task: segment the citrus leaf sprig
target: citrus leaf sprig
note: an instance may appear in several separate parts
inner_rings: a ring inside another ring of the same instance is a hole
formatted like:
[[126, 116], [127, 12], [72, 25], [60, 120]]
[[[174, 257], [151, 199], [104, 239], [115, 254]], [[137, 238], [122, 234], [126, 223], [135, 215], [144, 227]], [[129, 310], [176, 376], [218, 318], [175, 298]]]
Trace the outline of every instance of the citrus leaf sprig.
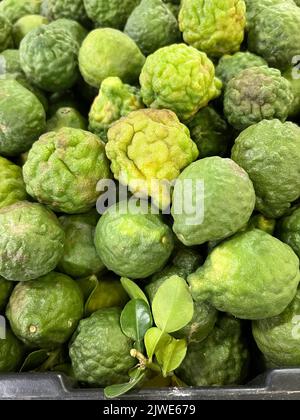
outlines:
[[[114, 398], [128, 392], [140, 385], [147, 378], [147, 374], [151, 371], [162, 374], [165, 378], [174, 374], [174, 371], [178, 368], [186, 356], [187, 348], [187, 341], [184, 339], [176, 339], [171, 334], [185, 327], [192, 319], [194, 312], [194, 304], [185, 279], [175, 275], [168, 278], [159, 288], [153, 300], [151, 307], [147, 298], [142, 290], [130, 279], [122, 278], [121, 283], [131, 299], [124, 308], [120, 318], [120, 323], [123, 333], [135, 342], [135, 348], [131, 350], [131, 355], [139, 361], [131, 376], [129, 383], [110, 386], [105, 388], [105, 396], [108, 398]], [[142, 353], [146, 349], [146, 356]], [[155, 324], [153, 327], [153, 320]]]

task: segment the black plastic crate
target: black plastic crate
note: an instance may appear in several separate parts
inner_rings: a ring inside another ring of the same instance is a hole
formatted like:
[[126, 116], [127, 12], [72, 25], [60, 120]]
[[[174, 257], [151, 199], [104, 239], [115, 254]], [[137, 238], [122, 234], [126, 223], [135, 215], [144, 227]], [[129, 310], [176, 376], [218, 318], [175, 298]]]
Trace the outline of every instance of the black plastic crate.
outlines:
[[[270, 400], [283, 399], [292, 400], [296, 400], [300, 399], [300, 368], [284, 369], [273, 370], [259, 376], [247, 385], [239, 387], [211, 388], [186, 388], [176, 389], [172, 388], [156, 389], [144, 389], [139, 391], [135, 391], [121, 397], [120, 400], [183, 400], [187, 401], [192, 400], [253, 400], [257, 399]], [[74, 382], [65, 376], [60, 374], [45, 373], [37, 374], [6, 374], [0, 376], [0, 399], [5, 400], [28, 399], [67, 400], [105, 400], [102, 389], [85, 389], [77, 388]]]

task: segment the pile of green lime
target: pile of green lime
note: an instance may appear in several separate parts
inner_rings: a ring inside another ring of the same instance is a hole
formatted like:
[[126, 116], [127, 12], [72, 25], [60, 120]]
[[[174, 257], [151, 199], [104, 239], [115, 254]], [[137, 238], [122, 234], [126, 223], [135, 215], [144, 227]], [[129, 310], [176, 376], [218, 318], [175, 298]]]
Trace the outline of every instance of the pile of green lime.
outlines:
[[300, 65], [300, 1], [291, 0], [1, 0], [0, 8], [0, 372], [64, 372], [81, 386], [104, 387], [105, 397], [112, 398], [152, 384], [171, 387], [242, 385], [253, 377], [249, 361], [258, 347], [264, 368], [300, 366], [300, 269]]

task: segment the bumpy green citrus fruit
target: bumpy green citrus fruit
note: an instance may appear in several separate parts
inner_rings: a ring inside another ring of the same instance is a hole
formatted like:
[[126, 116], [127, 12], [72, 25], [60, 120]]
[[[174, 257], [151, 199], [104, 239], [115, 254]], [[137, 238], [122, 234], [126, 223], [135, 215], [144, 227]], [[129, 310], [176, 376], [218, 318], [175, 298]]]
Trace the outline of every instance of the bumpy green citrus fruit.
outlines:
[[300, 54], [300, 31], [298, 30], [300, 23], [300, 9], [294, 5], [283, 2], [273, 6], [264, 8], [255, 18], [253, 26], [251, 26], [248, 39], [248, 44], [249, 50], [263, 57], [271, 67], [279, 68], [281, 70], [286, 70], [292, 63], [293, 58]]
[[153, 54], [147, 57], [146, 62], [143, 68], [140, 76], [141, 92], [144, 103], [149, 107], [154, 108], [166, 108], [175, 112], [179, 118], [185, 120], [191, 117], [197, 113], [199, 109], [205, 107], [209, 101], [220, 95], [222, 84], [220, 80], [215, 77], [215, 72], [213, 63], [209, 60], [206, 54], [184, 44], [176, 44], [159, 49]]
[[242, 71], [227, 83], [224, 98], [224, 114], [231, 125], [236, 129], [240, 131], [250, 126], [263, 120], [270, 120], [276, 118], [284, 122], [287, 118], [294, 98], [290, 83], [282, 76], [279, 70], [270, 68], [265, 65], [260, 67], [252, 67]]
[[15, 204], [1, 209], [0, 212], [0, 275], [8, 280], [17, 281], [24, 281], [34, 279], [43, 275], [54, 269], [62, 256], [65, 236], [63, 231], [55, 215], [40, 204], [24, 202], [20, 202]]
[[257, 17], [263, 10], [272, 6], [281, 4], [288, 5], [295, 5], [295, 1], [293, 0], [245, 0], [247, 13], [247, 26], [249, 30], [255, 23], [255, 21]]
[[47, 121], [46, 130], [47, 132], [52, 131], [59, 131], [62, 127], [67, 127], [79, 129], [86, 130], [87, 126], [87, 122], [85, 118], [74, 108], [68, 107], [63, 107], [58, 109], [52, 117]]
[[96, 274], [105, 268], [101, 260], [97, 254], [94, 244], [94, 234], [99, 215], [94, 211], [83, 215], [69, 216], [63, 216], [59, 218], [59, 220], [65, 232], [66, 236], [63, 255], [58, 265], [58, 270], [74, 277], [86, 277], [93, 274]]
[[242, 228], [249, 220], [255, 205], [255, 192], [251, 181], [246, 172], [231, 160], [218, 157], [210, 157], [193, 163], [183, 171], [176, 181], [173, 196], [172, 213], [174, 220], [173, 229], [179, 240], [188, 246], [202, 244], [208, 241], [221, 240], [232, 235]]
[[290, 247], [268, 234], [260, 230], [255, 229], [238, 234], [217, 246], [208, 257], [203, 267], [199, 268], [196, 272], [188, 277], [194, 299], [198, 301], [208, 301], [219, 310], [223, 312], [228, 312], [241, 319], [262, 319], [278, 315], [286, 308], [295, 296], [300, 278], [299, 267], [299, 259]]
[[294, 251], [300, 259], [300, 208], [294, 208], [292, 213], [285, 217], [281, 219], [278, 223], [276, 227], [277, 235], [279, 239], [288, 244]]
[[38, 14], [40, 10], [41, 0], [3, 0], [0, 4], [0, 15], [4, 16], [13, 23], [14, 23], [20, 18], [26, 15], [31, 14]]
[[82, 45], [79, 54], [79, 65], [81, 73], [87, 83], [94, 87], [99, 88], [104, 79], [108, 77], [120, 77], [124, 83], [136, 83], [145, 60], [143, 55], [134, 41], [125, 34], [115, 29], [109, 28], [97, 29], [89, 33]]
[[106, 153], [112, 163], [111, 168], [114, 175], [123, 185], [128, 185], [131, 191], [145, 197], [151, 196], [156, 205], [163, 208], [170, 204], [170, 186], [167, 182], [175, 180], [183, 169], [197, 158], [198, 152], [196, 145], [192, 141], [187, 127], [180, 123], [175, 114], [168, 110], [152, 110], [147, 109], [133, 112], [116, 122], [108, 131], [108, 142], [106, 146]]
[[22, 69], [20, 63], [19, 50], [15, 49], [7, 49], [0, 54], [0, 73], [1, 75], [9, 73], [22, 73]]
[[193, 343], [189, 345], [186, 357], [177, 372], [178, 376], [187, 384], [193, 386], [220, 386], [241, 384], [246, 377], [249, 357], [249, 354], [242, 333], [242, 326], [239, 320], [226, 316], [221, 316], [212, 332], [205, 340], [199, 343]]
[[95, 99], [90, 110], [89, 117], [89, 130], [94, 133], [100, 136], [103, 140], [107, 141], [107, 132], [111, 125], [122, 117], [126, 116], [131, 112], [145, 107], [144, 106], [140, 96], [140, 92], [138, 88], [125, 84], [117, 77], [109, 77], [103, 80], [98, 96]]
[[256, 343], [263, 354], [268, 364], [279, 367], [291, 367], [298, 366], [300, 362], [300, 353], [299, 349], [300, 337], [300, 292], [299, 289], [294, 299], [288, 307], [278, 316], [258, 321], [253, 322], [253, 333]]
[[225, 55], [220, 59], [216, 68], [216, 74], [222, 81], [225, 87], [230, 80], [235, 77], [243, 70], [247, 69], [247, 68], [263, 66], [267, 65], [267, 62], [262, 58], [254, 54], [247, 51], [248, 52], [238, 52], [232, 55]]
[[210, 106], [200, 110], [187, 124], [191, 134], [191, 137], [198, 147], [199, 153], [199, 158], [203, 158], [215, 156], [224, 156], [226, 153], [229, 145], [230, 135], [230, 130], [228, 125], [224, 119]]
[[78, 60], [77, 60], [79, 45], [67, 29], [52, 27], [49, 25], [44, 25], [29, 32], [22, 41], [20, 47], [20, 59], [22, 68], [28, 79], [42, 89], [51, 92], [55, 92], [65, 90], [73, 86], [77, 79], [79, 74], [78, 69]]
[[63, 18], [71, 19], [83, 23], [87, 23], [88, 19], [84, 6], [83, 0], [42, 0], [41, 9], [41, 13], [49, 19], [52, 20], [57, 20]]
[[9, 298], [14, 286], [14, 283], [11, 282], [4, 279], [5, 278], [0, 277], [0, 311], [1, 313], [4, 309], [9, 299]]
[[134, 8], [139, 4], [139, 0], [110, 0], [109, 2], [106, 0], [83, 0], [86, 11], [89, 17], [97, 26], [104, 27], [109, 27], [118, 29], [123, 30], [125, 24], [128, 17], [131, 13]]
[[54, 28], [66, 30], [77, 42], [79, 46], [80, 47], [83, 41], [87, 35], [88, 33], [87, 29], [84, 27], [78, 22], [74, 20], [65, 18], [61, 18], [54, 21], [49, 24], [50, 28]]
[[[28, 90], [39, 100], [43, 107], [46, 113], [48, 110], [48, 100], [44, 92], [40, 89], [30, 82], [28, 80], [22, 70], [19, 72], [11, 73], [7, 73], [0, 75], [0, 80], [14, 80], [18, 82], [23, 87]], [[17, 63], [11, 63], [11, 65], [16, 65], [17, 67]]]
[[21, 168], [8, 160], [0, 156], [0, 176], [1, 180], [0, 187], [0, 208], [13, 204], [19, 201], [25, 200], [27, 196]]
[[46, 125], [44, 108], [35, 95], [25, 88], [15, 80], [0, 80], [0, 88], [1, 92], [0, 103], [0, 153], [5, 156], [15, 156], [24, 152], [28, 151], [32, 144], [45, 130]]
[[232, 152], [232, 159], [240, 166], [245, 169], [253, 183], [256, 193], [256, 207], [264, 216], [272, 218], [277, 218], [283, 215], [290, 207], [292, 203], [300, 197], [300, 180], [299, 176], [300, 168], [300, 128], [295, 124], [289, 122], [283, 123], [278, 120], [266, 120], [247, 128], [242, 132], [236, 140]]
[[135, 279], [145, 278], [160, 270], [165, 265], [173, 250], [174, 244], [172, 232], [168, 226], [164, 223], [159, 215], [154, 214], [150, 214], [150, 209], [144, 207], [139, 209], [135, 205], [132, 201], [122, 201], [108, 209], [100, 219], [97, 226], [95, 234], [95, 243], [97, 251], [101, 259], [107, 268], [119, 275]]
[[179, 25], [186, 43], [208, 54], [208, 55], [217, 57], [238, 51], [244, 38], [244, 29], [246, 25], [246, 8], [244, 0], [217, 0], [210, 2], [203, 0], [182, 0], [179, 16]]
[[40, 15], [26, 15], [22, 17], [14, 24], [13, 29], [13, 36], [14, 42], [16, 46], [19, 46], [22, 40], [27, 34], [28, 33], [34, 29], [39, 27], [49, 22], [48, 19]]
[[127, 21], [124, 31], [128, 35], [135, 41], [143, 53], [143, 54], [148, 55], [160, 48], [177, 42], [180, 38], [180, 33], [178, 27], [178, 23], [176, 18], [172, 12], [162, 0], [142, 0], [138, 6], [134, 10]]
[[13, 43], [12, 32], [12, 26], [9, 20], [5, 17], [1, 15], [0, 16], [0, 52], [5, 50], [8, 48], [12, 47]]
[[99, 310], [86, 319], [81, 321], [70, 346], [70, 355], [74, 372], [75, 378], [81, 382], [96, 386], [105, 386], [129, 381], [128, 371], [135, 365], [135, 360], [130, 355], [130, 351], [133, 346], [133, 342], [123, 334], [120, 325], [120, 318], [121, 310], [116, 308], [110, 308]]
[[80, 289], [76, 282], [69, 277], [60, 273], [52, 272], [45, 276], [38, 279], [27, 282], [21, 282], [15, 288], [10, 298], [6, 313], [13, 331], [19, 339], [29, 346], [43, 348], [55, 348], [66, 342], [70, 337], [77, 326], [79, 321], [83, 315], [83, 297]]
[[6, 335], [5, 339], [0, 338], [0, 372], [5, 373], [16, 371], [19, 368], [22, 361], [24, 351], [21, 342], [15, 337], [8, 327], [6, 330]]
[[54, 210], [61, 212], [72, 214], [83, 213], [89, 211], [95, 204], [100, 194], [97, 190], [97, 184], [99, 180], [110, 178], [109, 163], [105, 154], [104, 144], [98, 137], [91, 133], [78, 129], [65, 127], [57, 132], [50, 132], [41, 137], [33, 146], [28, 156], [28, 159], [23, 169], [24, 178], [27, 190], [29, 194], [40, 202], [46, 204]]

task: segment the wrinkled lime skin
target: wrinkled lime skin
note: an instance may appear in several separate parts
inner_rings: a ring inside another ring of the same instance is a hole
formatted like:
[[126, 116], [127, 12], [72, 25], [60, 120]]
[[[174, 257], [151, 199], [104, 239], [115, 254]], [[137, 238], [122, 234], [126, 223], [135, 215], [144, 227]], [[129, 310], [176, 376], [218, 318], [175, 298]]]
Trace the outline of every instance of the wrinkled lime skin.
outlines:
[[[288, 5], [295, 5], [295, 1], [293, 0], [245, 0], [247, 13], [246, 15], [247, 17], [247, 26], [248, 30], [255, 24], [255, 20], [258, 15], [265, 9], [272, 6], [281, 4]], [[300, 0], [295, 0], [298, 1]]]
[[291, 214], [279, 220], [279, 221], [276, 227], [276, 232], [279, 239], [284, 242], [288, 244], [294, 251], [300, 259], [300, 208], [295, 208]]
[[211, 2], [207, 2], [204, 0], [182, 0], [179, 15], [179, 25], [180, 29], [183, 33], [183, 37], [186, 43], [204, 52], [213, 57], [219, 57], [225, 54], [233, 53], [239, 50], [244, 38], [244, 31], [246, 24], [246, 8], [244, 0], [218, 0]]
[[58, 270], [73, 277], [86, 277], [93, 274], [96, 274], [106, 268], [97, 254], [94, 243], [94, 236], [95, 228], [99, 218], [99, 216], [95, 211], [83, 215], [67, 216], [63, 216], [59, 218], [59, 220], [65, 232], [66, 237], [64, 245], [64, 253], [58, 265]]
[[98, 96], [95, 99], [90, 110], [89, 117], [89, 130], [94, 133], [100, 136], [103, 140], [107, 141], [107, 132], [111, 125], [122, 117], [126, 116], [131, 112], [145, 107], [140, 97], [140, 93], [138, 88], [125, 84], [117, 77], [109, 77], [103, 80]]
[[19, 19], [24, 16], [30, 14], [39, 14], [40, 10], [41, 0], [3, 0], [0, 4], [0, 14], [6, 17], [11, 23], [15, 23]]
[[28, 193], [38, 201], [49, 206], [54, 211], [72, 214], [88, 212], [95, 204], [100, 194], [96, 189], [99, 180], [110, 178], [109, 162], [105, 154], [104, 143], [95, 135], [83, 130], [66, 127], [56, 132], [50, 132], [42, 136], [33, 146], [29, 153], [27, 161], [23, 168], [24, 179]]
[[86, 82], [92, 86], [99, 88], [104, 79], [108, 77], [119, 77], [125, 83], [133, 84], [137, 81], [144, 62], [145, 58], [134, 41], [125, 34], [115, 29], [109, 28], [97, 29], [89, 33], [82, 45], [79, 54], [79, 65], [81, 73]]
[[174, 241], [171, 229], [164, 223], [159, 215], [155, 214], [150, 214], [149, 210], [147, 214], [135, 214], [136, 207], [134, 202], [122, 201], [108, 209], [100, 219], [96, 228], [95, 237], [95, 244], [98, 254], [105, 265], [108, 269], [121, 276], [137, 279], [145, 278], [149, 276], [163, 268], [170, 256], [174, 247]]
[[1, 52], [11, 47], [12, 47], [13, 43], [12, 32], [12, 26], [9, 20], [5, 17], [1, 15], [0, 16], [0, 52]]
[[133, 347], [133, 342], [123, 334], [120, 325], [120, 318], [121, 310], [116, 308], [108, 308], [106, 309], [101, 309], [94, 313], [88, 318], [81, 321], [70, 345], [70, 355], [75, 377], [78, 381], [97, 386], [106, 386], [126, 382], [129, 380], [128, 371], [135, 365], [136, 361], [130, 355], [130, 351]]
[[13, 372], [17, 371], [21, 364], [24, 352], [23, 346], [21, 342], [14, 336], [10, 329], [6, 328], [6, 339], [0, 339], [0, 372], [3, 373]]
[[14, 164], [8, 160], [0, 156], [0, 177], [1, 181], [0, 186], [0, 208], [6, 207], [19, 201], [26, 200], [27, 196], [25, 185], [23, 180], [22, 171], [20, 167]]
[[2, 75], [8, 73], [22, 73], [22, 71], [20, 63], [19, 50], [15, 49], [7, 49], [0, 54], [0, 74]]
[[194, 386], [215, 386], [236, 385], [241, 384], [246, 377], [249, 357], [249, 355], [242, 333], [242, 326], [239, 320], [226, 316], [222, 316], [219, 320], [210, 335], [202, 342], [189, 345], [187, 355], [185, 359], [176, 373], [187, 385]]
[[106, 0], [83, 0], [86, 11], [89, 17], [97, 26], [102, 27], [109, 27], [118, 29], [123, 30], [127, 19], [133, 10], [138, 4], [140, 0], [110, 0], [109, 2]]
[[277, 218], [283, 216], [290, 207], [293, 202], [299, 198], [300, 194], [300, 128], [295, 124], [289, 122], [283, 123], [278, 120], [266, 120], [247, 128], [242, 132], [236, 140], [232, 152], [232, 159], [240, 166], [246, 170], [253, 183], [256, 193], [256, 208], [265, 216], [271, 218]]
[[39, 100], [34, 95], [15, 80], [0, 80], [0, 88], [1, 92], [0, 103], [0, 154], [6, 156], [15, 156], [28, 151], [32, 144], [45, 130], [46, 123], [45, 118], [45, 112], [43, 107]]
[[252, 330], [254, 338], [259, 348], [263, 354], [267, 363], [277, 367], [291, 367], [298, 366], [300, 362], [300, 355], [299, 346], [300, 338], [299, 331], [300, 309], [300, 291], [298, 290], [294, 299], [283, 313], [275, 317], [253, 322]]
[[40, 15], [27, 15], [22, 17], [14, 24], [13, 29], [13, 36], [14, 42], [16, 46], [19, 46], [21, 41], [26, 35], [28, 33], [34, 29], [39, 27], [42, 25], [47, 24], [49, 23], [48, 19]]
[[124, 32], [132, 38], [137, 44], [145, 56], [155, 52], [159, 48], [175, 43], [180, 40], [180, 34], [177, 19], [168, 7], [160, 0], [142, 0], [138, 6], [134, 10], [127, 21]]
[[187, 120], [197, 113], [200, 109], [206, 106], [210, 100], [214, 99], [220, 95], [222, 86], [221, 81], [215, 77], [215, 72], [213, 63], [207, 58], [206, 54], [184, 44], [175, 44], [159, 49], [153, 54], [147, 57], [146, 61], [140, 76], [141, 92], [144, 103], [149, 107], [154, 108], [165, 108], [174, 111], [180, 119]]
[[88, 32], [80, 23], [74, 20], [65, 18], [61, 18], [50, 23], [50, 28], [54, 28], [61, 29], [68, 31], [71, 36], [76, 40], [80, 47]]
[[[184, 170], [176, 182], [173, 195], [173, 200], [172, 213], [174, 220], [174, 224], [173, 229], [179, 240], [187, 246], [196, 245], [200, 245], [206, 242], [224, 239], [232, 235], [242, 228], [248, 221], [254, 209], [255, 203], [255, 192], [251, 181], [245, 171], [229, 159], [223, 159], [219, 157], [211, 157], [197, 161]], [[192, 215], [190, 211], [186, 212], [184, 203], [187, 198], [187, 187], [184, 186], [189, 179], [192, 184], [189, 199], [194, 201], [192, 201], [194, 208]], [[197, 182], [204, 182], [204, 194], [203, 198], [199, 195]], [[204, 219], [197, 215], [202, 200], [204, 200]]]
[[294, 99], [293, 93], [290, 84], [281, 74], [279, 70], [270, 68], [266, 66], [260, 67], [253, 67], [243, 70], [239, 74], [229, 81], [226, 87], [224, 97], [224, 113], [228, 121], [235, 129], [240, 131], [250, 126], [263, 120], [279, 119], [283, 123], [287, 118]]
[[44, 25], [29, 32], [23, 39], [20, 45], [20, 60], [22, 68], [28, 79], [42, 89], [49, 92], [55, 92], [68, 89], [73, 86], [77, 80], [79, 75], [77, 58], [79, 45], [67, 29], [52, 27], [49, 25]]
[[[30, 91], [39, 101], [43, 107], [46, 113], [48, 110], [48, 100], [44, 92], [40, 89], [30, 82], [28, 80], [23, 72], [21, 71], [21, 72], [7, 73], [0, 75], [0, 79], [3, 80], [14, 80], [16, 81], [26, 89]], [[17, 65], [17, 63], [11, 65]], [[6, 51], [10, 51], [12, 50], [8, 50]], [[44, 126], [44, 121], [43, 124]]]
[[78, 323], [83, 315], [83, 297], [80, 289], [76, 282], [69, 277], [60, 273], [52, 272], [45, 276], [28, 282], [22, 282], [17, 285], [10, 297], [6, 312], [6, 315], [10, 322], [11, 327], [16, 336], [28, 346], [48, 349], [58, 347], [67, 341], [77, 327]]
[[254, 24], [249, 30], [248, 45], [249, 50], [264, 58], [271, 67], [277, 68], [283, 71], [291, 66], [293, 57], [299, 55], [300, 51], [300, 33], [299, 29], [300, 25], [300, 9], [292, 4], [283, 3], [271, 7], [267, 7], [259, 13], [255, 19]]
[[286, 308], [295, 296], [300, 278], [299, 267], [299, 259], [289, 246], [261, 230], [254, 229], [236, 235], [216, 247], [208, 257], [204, 265], [187, 278], [195, 301], [208, 301], [221, 312], [228, 312], [241, 319], [262, 319], [278, 315]]
[[71, 19], [79, 22], [85, 24], [89, 21], [85, 9], [83, 0], [42, 0], [41, 9], [41, 13], [45, 16], [50, 20], [56, 20], [65, 18], [66, 19]]
[[12, 291], [14, 287], [14, 283], [13, 283], [10, 281], [8, 281], [2, 277], [0, 277], [0, 313], [4, 310], [6, 305], [8, 301]]
[[170, 203], [170, 189], [166, 182], [175, 180], [183, 169], [198, 157], [197, 147], [192, 141], [187, 127], [180, 122], [174, 113], [168, 110], [159, 110], [147, 109], [133, 112], [116, 122], [108, 131], [108, 142], [106, 146], [106, 153], [111, 162], [111, 169], [115, 178], [119, 180], [121, 184], [128, 185], [130, 190], [134, 193], [138, 193], [144, 197], [151, 196], [155, 205], [165, 209]]
[[289, 111], [289, 116], [293, 118], [294, 117], [296, 117], [300, 115], [300, 69], [295, 68], [295, 69], [292, 67], [286, 71], [283, 75], [289, 82], [294, 96], [294, 99]]
[[30, 203], [24, 201], [1, 209], [0, 212], [0, 275], [8, 280], [15, 281], [25, 281], [34, 279], [46, 274], [54, 269], [62, 256], [65, 236], [63, 231], [55, 215], [40, 204]]
[[264, 66], [268, 63], [262, 58], [250, 52], [246, 51], [247, 52], [238, 52], [232, 55], [225, 55], [220, 59], [216, 68], [216, 76], [223, 81], [224, 88], [230, 80], [238, 75], [242, 71], [248, 68], [255, 67]]
[[85, 118], [74, 108], [68, 107], [63, 107], [58, 109], [54, 115], [47, 121], [46, 130], [47, 132], [54, 131], [59, 131], [61, 128], [66, 127], [79, 129], [86, 130], [87, 128], [87, 122]]
[[198, 147], [199, 153], [199, 158], [203, 158], [215, 156], [224, 156], [228, 150], [230, 138], [231, 138], [229, 127], [227, 123], [212, 107], [209, 106], [202, 109], [189, 121], [187, 125], [190, 131], [191, 137]]

